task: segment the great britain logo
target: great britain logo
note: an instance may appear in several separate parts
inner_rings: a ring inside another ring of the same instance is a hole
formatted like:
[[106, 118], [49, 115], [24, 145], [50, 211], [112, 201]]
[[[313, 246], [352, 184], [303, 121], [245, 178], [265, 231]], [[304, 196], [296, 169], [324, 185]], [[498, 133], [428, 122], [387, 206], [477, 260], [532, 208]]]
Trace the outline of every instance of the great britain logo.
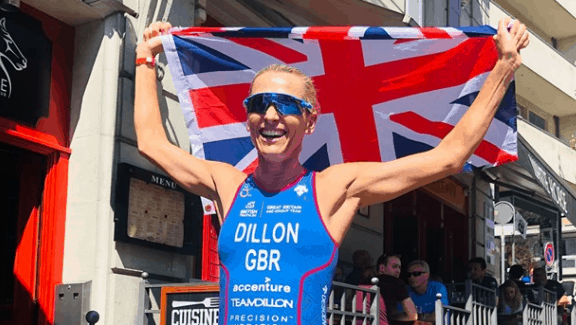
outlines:
[[6, 27], [6, 18], [2, 18], [0, 21], [0, 67], [5, 77], [0, 76], [0, 96], [10, 98], [12, 91], [12, 83], [5, 62], [10, 63], [16, 71], [20, 71], [26, 69], [27, 65], [27, 59], [26, 59], [9, 33]]

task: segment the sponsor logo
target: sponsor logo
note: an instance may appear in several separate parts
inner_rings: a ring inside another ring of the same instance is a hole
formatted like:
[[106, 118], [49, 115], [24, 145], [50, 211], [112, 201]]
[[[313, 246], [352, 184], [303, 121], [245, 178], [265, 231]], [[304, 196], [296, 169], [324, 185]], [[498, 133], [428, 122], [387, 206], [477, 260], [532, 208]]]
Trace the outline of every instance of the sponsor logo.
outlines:
[[255, 205], [255, 201], [250, 201], [250, 202], [246, 204], [245, 209], [253, 209]]
[[302, 209], [302, 205], [267, 205], [266, 208], [266, 213], [272, 214], [275, 213], [289, 213], [287, 212], [296, 213], [301, 213]]
[[265, 277], [265, 283], [255, 284], [236, 284], [232, 286], [232, 291], [235, 292], [273, 292], [290, 293], [292, 288], [288, 285], [276, 284], [269, 283], [272, 281], [269, 277]]
[[[292, 320], [294, 316], [290, 316], [263, 314], [233, 314], [228, 317], [229, 325], [266, 325], [285, 324]], [[239, 323], [232, 323], [234, 322], [241, 322]], [[292, 324], [294, 322], [290, 322]]]
[[322, 289], [323, 293], [321, 299], [321, 304], [322, 324], [325, 325], [327, 324], [326, 320], [327, 320], [326, 301], [327, 297], [328, 287], [325, 285]]
[[308, 192], [308, 189], [306, 185], [301, 185], [303, 184], [296, 186], [294, 189], [298, 196], [302, 196], [303, 194]]
[[6, 66], [4, 65], [4, 61], [10, 63], [15, 70], [18, 71], [24, 70], [27, 66], [27, 60], [22, 53], [8, 32], [6, 26], [6, 18], [2, 18], [0, 21], [0, 68], [6, 77], [5, 79], [0, 76], [0, 96], [10, 98], [12, 90], [12, 82]]
[[289, 308], [294, 309], [293, 299], [273, 298], [230, 298], [233, 307], [259, 307], [282, 308]]

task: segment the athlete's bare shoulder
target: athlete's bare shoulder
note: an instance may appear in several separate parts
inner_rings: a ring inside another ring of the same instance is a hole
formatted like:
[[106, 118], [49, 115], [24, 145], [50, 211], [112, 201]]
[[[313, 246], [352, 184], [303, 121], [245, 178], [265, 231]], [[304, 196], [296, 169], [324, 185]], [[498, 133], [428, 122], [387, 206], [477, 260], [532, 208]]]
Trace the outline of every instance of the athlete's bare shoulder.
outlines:
[[247, 176], [248, 175], [229, 164], [221, 162], [211, 161], [207, 161], [211, 166], [211, 174], [215, 185], [219, 203], [218, 209], [222, 217], [225, 216], [230, 208], [236, 193], [241, 184], [246, 180]]

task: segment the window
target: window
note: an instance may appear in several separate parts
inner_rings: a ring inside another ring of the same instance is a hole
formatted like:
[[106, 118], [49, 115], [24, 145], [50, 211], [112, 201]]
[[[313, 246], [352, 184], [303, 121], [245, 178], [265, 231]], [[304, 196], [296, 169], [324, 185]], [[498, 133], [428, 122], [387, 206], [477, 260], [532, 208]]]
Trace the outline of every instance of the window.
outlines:
[[526, 111], [527, 111], [525, 107], [519, 104], [517, 104], [517, 108], [516, 111], [517, 115], [525, 119], [527, 118], [527, 116]]
[[537, 127], [543, 130], [546, 130], [546, 120], [540, 116], [531, 111], [529, 113], [529, 122], [531, 123]]
[[563, 238], [564, 246], [562, 250], [562, 255], [576, 255], [576, 238], [565, 238], [564, 240]]

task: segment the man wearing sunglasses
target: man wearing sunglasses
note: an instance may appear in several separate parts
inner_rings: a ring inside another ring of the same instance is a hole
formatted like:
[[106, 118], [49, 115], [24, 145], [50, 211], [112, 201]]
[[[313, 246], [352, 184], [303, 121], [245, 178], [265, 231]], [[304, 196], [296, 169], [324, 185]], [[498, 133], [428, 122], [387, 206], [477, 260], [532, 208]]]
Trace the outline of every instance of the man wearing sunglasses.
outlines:
[[[162, 169], [183, 187], [193, 193], [214, 200], [222, 225], [219, 237], [219, 253], [221, 265], [221, 287], [220, 324], [228, 324], [282, 321], [291, 324], [321, 324], [326, 321], [326, 304], [330, 293], [331, 281], [338, 258], [338, 248], [349, 228], [358, 208], [390, 200], [411, 190], [460, 171], [485, 135], [517, 67], [521, 64], [520, 50], [529, 44], [525, 26], [516, 21], [508, 30], [509, 18], [499, 22], [498, 32], [494, 39], [499, 54], [497, 62], [477, 97], [460, 121], [435, 149], [388, 162], [362, 162], [334, 165], [320, 172], [308, 172], [299, 162], [304, 135], [314, 133], [319, 109], [312, 80], [297, 69], [281, 65], [268, 67], [255, 75], [244, 103], [247, 115], [246, 128], [257, 151], [258, 165], [253, 174], [247, 175], [228, 164], [198, 159], [169, 141], [164, 130], [158, 102], [154, 58], [162, 49], [162, 40], [157, 36], [171, 29], [170, 23], [155, 23], [145, 30], [143, 42], [138, 45], [136, 52], [135, 97], [134, 119], [139, 152]], [[354, 96], [343, 92], [342, 96]]]
[[447, 289], [442, 283], [429, 280], [430, 273], [428, 263], [421, 260], [416, 260], [408, 264], [407, 272], [409, 287], [408, 291], [415, 305], [418, 312], [418, 319], [425, 321], [435, 321], [435, 306], [436, 296], [439, 292], [442, 295], [441, 300], [443, 305], [449, 305]]

